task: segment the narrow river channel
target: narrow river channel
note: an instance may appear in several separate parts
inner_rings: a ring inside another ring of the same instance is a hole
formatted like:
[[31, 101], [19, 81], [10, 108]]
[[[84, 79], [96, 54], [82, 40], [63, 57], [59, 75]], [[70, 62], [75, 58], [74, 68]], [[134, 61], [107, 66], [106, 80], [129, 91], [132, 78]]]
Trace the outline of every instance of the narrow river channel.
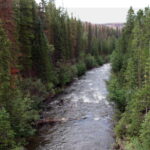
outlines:
[[110, 76], [111, 67], [109, 63], [104, 65], [87, 72], [85, 75], [78, 79], [69, 87], [64, 91], [64, 93], [55, 98], [52, 102], [47, 105], [43, 115], [46, 118], [51, 118], [55, 120], [62, 120], [55, 123], [43, 126], [39, 131], [39, 133], [36, 138], [35, 137], [29, 146], [28, 145], [28, 150], [111, 150], [111, 147], [114, 141], [113, 134], [113, 118], [114, 110], [112, 106], [107, 99], [108, 91], [107, 92], [106, 82]]

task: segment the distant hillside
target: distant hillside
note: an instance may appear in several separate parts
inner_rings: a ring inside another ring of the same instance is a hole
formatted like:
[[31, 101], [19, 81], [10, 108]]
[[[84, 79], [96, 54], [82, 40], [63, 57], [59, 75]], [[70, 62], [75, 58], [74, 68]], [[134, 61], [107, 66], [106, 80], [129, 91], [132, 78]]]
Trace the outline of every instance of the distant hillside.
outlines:
[[122, 23], [108, 23], [106, 24], [102, 24], [104, 25], [111, 28], [116, 29], [117, 29], [117, 28], [121, 30], [124, 26], [126, 24]]

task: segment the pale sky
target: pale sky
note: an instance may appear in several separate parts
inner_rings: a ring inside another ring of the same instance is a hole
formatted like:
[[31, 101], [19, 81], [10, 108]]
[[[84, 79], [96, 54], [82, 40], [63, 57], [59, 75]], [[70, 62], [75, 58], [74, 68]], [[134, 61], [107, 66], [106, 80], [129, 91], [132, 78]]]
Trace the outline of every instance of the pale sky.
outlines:
[[[73, 13], [73, 16], [75, 16], [83, 21], [86, 21], [94, 23], [116, 23], [125, 22], [126, 20], [127, 11], [131, 5], [137, 12], [138, 9], [150, 6], [150, 0], [55, 0], [56, 6], [58, 7], [62, 7], [66, 8], [69, 14]], [[35, 0], [39, 2], [41, 0]]]

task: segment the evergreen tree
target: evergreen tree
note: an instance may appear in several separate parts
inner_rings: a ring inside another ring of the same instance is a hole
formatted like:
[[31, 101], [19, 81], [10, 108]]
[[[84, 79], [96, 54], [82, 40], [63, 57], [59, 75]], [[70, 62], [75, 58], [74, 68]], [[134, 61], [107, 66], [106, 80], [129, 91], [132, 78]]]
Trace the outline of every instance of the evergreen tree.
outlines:
[[14, 139], [14, 132], [11, 127], [9, 114], [8, 114], [4, 108], [0, 108], [0, 136], [1, 134], [0, 139], [0, 148], [1, 150], [3, 149], [7, 150], [11, 149], [14, 145], [15, 144]]
[[[109, 28], [99, 25], [95, 25], [82, 22], [74, 17], [69, 17], [68, 13], [62, 8], [57, 8], [53, 0], [47, 2], [44, 0], [41, 1], [40, 5], [36, 4], [35, 0], [13, 0], [14, 11], [12, 8], [12, 0], [7, 0], [6, 2], [2, 1], [1, 3], [8, 3], [11, 7], [11, 9], [5, 10], [9, 15], [4, 19], [5, 13], [4, 15], [0, 7], [0, 17], [4, 23], [8, 19], [10, 24], [3, 25], [6, 32], [6, 34], [0, 25], [0, 135], [0, 149], [23, 149], [21, 146], [26, 144], [26, 139], [35, 133], [34, 125], [36, 120], [39, 119], [39, 111], [42, 101], [58, 93], [78, 75], [79, 76], [83, 75], [87, 70], [102, 64], [102, 57], [110, 54], [113, 48], [112, 40], [117, 37], [117, 32]], [[144, 70], [145, 80], [146, 83], [148, 81], [146, 76], [148, 73], [147, 71], [148, 65], [146, 65]], [[9, 31], [11, 26], [14, 32]], [[150, 18], [144, 18], [148, 21]], [[145, 58], [144, 56], [141, 61]]]
[[37, 22], [35, 32], [35, 38], [32, 51], [33, 70], [35, 70], [37, 74], [38, 77], [42, 79], [44, 80], [42, 81], [47, 81], [52, 82], [53, 80], [52, 68], [51, 59], [51, 54], [53, 50], [53, 46], [49, 45], [46, 37], [43, 31], [43, 26], [40, 20], [41, 19], [37, 19]]
[[21, 70], [23, 75], [26, 76], [31, 76], [32, 60], [31, 61], [32, 54], [31, 56], [33, 43], [34, 37], [34, 11], [36, 10], [32, 10], [36, 7], [34, 7], [35, 3], [34, 0], [19, 0], [17, 6], [18, 6], [18, 10], [16, 15], [17, 19], [17, 25], [19, 37], [18, 37], [20, 45], [20, 47], [21, 57], [19, 58], [22, 68]]
[[[131, 150], [136, 149], [143, 150], [147, 150], [149, 146], [150, 139], [148, 135], [149, 134], [148, 130], [149, 123], [148, 125], [150, 102], [150, 93], [149, 95], [150, 88], [149, 83], [150, 71], [149, 64], [150, 66], [149, 57], [150, 59], [149, 50], [149, 45], [150, 33], [147, 29], [149, 28], [149, 24], [147, 19], [150, 17], [150, 10], [148, 7], [144, 10], [139, 10], [136, 15], [131, 7], [128, 14], [128, 15], [126, 24], [121, 37], [117, 43], [115, 52], [113, 52], [112, 59], [113, 76], [109, 84], [110, 98], [118, 104], [121, 111], [123, 105], [123, 114], [121, 114], [120, 119], [116, 127], [116, 134], [118, 138], [124, 139], [128, 139], [128, 142], [125, 142], [124, 145], [125, 149]], [[117, 95], [116, 93], [119, 93], [119, 91], [123, 91], [122, 93]]]
[[8, 101], [8, 95], [6, 93], [11, 90], [9, 89], [10, 85], [10, 66], [11, 60], [10, 49], [10, 45], [5, 33], [1, 26], [0, 27], [0, 86], [1, 84], [0, 89], [0, 106], [3, 107], [1, 106], [5, 107], [6, 103], [10, 103]]
[[77, 31], [76, 42], [77, 40], [76, 47], [76, 51], [75, 58], [76, 56], [77, 60], [82, 52], [82, 31], [83, 33], [82, 25], [80, 21], [78, 21], [77, 24]]
[[92, 28], [91, 24], [89, 24], [88, 29], [88, 49], [87, 47], [88, 51], [86, 52], [91, 53], [92, 49]]

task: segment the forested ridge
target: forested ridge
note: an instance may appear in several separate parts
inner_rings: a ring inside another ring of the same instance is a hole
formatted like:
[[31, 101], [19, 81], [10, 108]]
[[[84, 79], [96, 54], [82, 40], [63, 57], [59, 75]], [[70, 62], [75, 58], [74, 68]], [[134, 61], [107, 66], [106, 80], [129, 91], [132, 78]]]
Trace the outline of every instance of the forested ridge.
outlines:
[[118, 108], [120, 111], [117, 116], [119, 121], [116, 124], [115, 131], [117, 144], [115, 145], [116, 149], [127, 150], [150, 150], [150, 8], [148, 7], [143, 10], [139, 10], [136, 14], [132, 8], [130, 8], [127, 18], [127, 22], [122, 32], [122, 34], [118, 41], [117, 41], [115, 50], [111, 56], [112, 68], [113, 73], [111, 79], [109, 83], [109, 98], [116, 103]]
[[35, 124], [36, 120], [40, 119], [40, 113], [42, 110], [42, 102], [47, 99], [49, 99], [58, 93], [62, 91], [62, 89], [76, 77], [84, 74], [86, 70], [101, 65], [109, 60], [109, 55], [115, 47], [114, 42], [120, 35], [120, 31], [114, 30], [104, 26], [83, 22], [82, 22], [74, 17], [70, 17], [63, 8], [56, 8], [56, 7], [53, 1], [46, 2], [42, 0], [40, 4], [36, 4], [35, 0], [0, 0], [0, 150], [19, 150], [28, 143], [26, 139], [35, 134]]

